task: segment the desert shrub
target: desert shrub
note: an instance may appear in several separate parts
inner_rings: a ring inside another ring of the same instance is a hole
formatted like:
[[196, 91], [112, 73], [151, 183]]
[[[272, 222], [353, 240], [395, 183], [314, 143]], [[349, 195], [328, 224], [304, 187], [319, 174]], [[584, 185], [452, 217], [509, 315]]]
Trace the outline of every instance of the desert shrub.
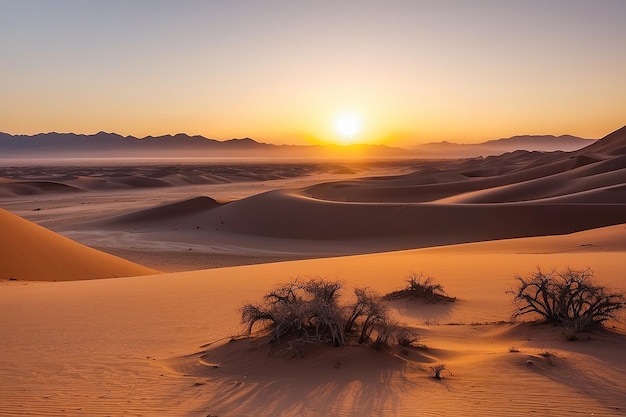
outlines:
[[375, 337], [370, 339], [364, 340], [362, 343], [369, 341], [371, 341], [373, 347], [378, 348], [389, 346], [395, 339], [398, 326], [395, 322], [388, 320], [380, 320], [373, 326], [373, 330]]
[[435, 379], [443, 379], [444, 373], [451, 374], [447, 369], [445, 364], [437, 364], [439, 365], [432, 366], [431, 369], [431, 376]]
[[384, 297], [385, 299], [414, 298], [419, 298], [431, 302], [455, 302], [457, 298], [448, 296], [441, 284], [434, 283], [432, 278], [430, 277], [423, 279], [423, 274], [413, 273], [407, 277], [406, 281], [408, 285], [403, 289], [389, 293]]
[[346, 311], [344, 332], [347, 334], [353, 334], [358, 321], [362, 320], [367, 322], [367, 318], [373, 314], [377, 309], [377, 305], [380, 304], [378, 295], [373, 291], [367, 288], [356, 288], [354, 292], [356, 299], [353, 305], [346, 307], [345, 312]]
[[268, 330], [271, 342], [279, 342], [286, 337], [291, 345], [303, 343], [331, 343], [337, 346], [345, 345], [347, 336], [361, 344], [371, 342], [376, 346], [387, 345], [394, 341], [407, 347], [419, 338], [414, 330], [398, 325], [390, 319], [387, 306], [378, 294], [367, 288], [358, 288], [354, 290], [355, 302], [345, 305], [339, 304], [339, 294], [343, 287], [339, 282], [320, 279], [311, 279], [307, 281], [296, 280], [280, 286], [264, 296], [263, 303], [257, 305], [249, 304], [242, 307], [241, 312], [246, 334], [250, 334], [256, 324], [265, 324]]
[[622, 293], [613, 292], [600, 285], [595, 284], [592, 273], [589, 269], [577, 270], [567, 269], [561, 272], [554, 270], [546, 274], [539, 268], [528, 277], [515, 276], [520, 285], [512, 292], [516, 306], [513, 318], [528, 314], [537, 314], [546, 322], [562, 327], [568, 338], [573, 338], [576, 333], [600, 326], [607, 320], [616, 317], [621, 309], [626, 305], [626, 301]]
[[259, 322], [267, 322], [271, 330], [271, 340], [278, 342], [281, 338], [294, 336], [302, 338], [306, 341], [321, 342], [331, 342], [336, 345], [344, 344], [344, 333], [343, 312], [338, 303], [338, 293], [342, 286], [339, 282], [329, 282], [319, 279], [311, 279], [307, 281], [296, 280], [281, 286], [267, 294], [264, 298], [265, 303], [261, 305], [245, 305], [242, 309], [242, 321], [246, 326], [246, 333], [250, 334], [255, 324]]
[[346, 308], [347, 314], [346, 316], [345, 329], [348, 334], [354, 333], [356, 327], [358, 338], [358, 343], [361, 344], [368, 342], [374, 332], [379, 334], [385, 332], [387, 325], [390, 321], [387, 307], [382, 301], [380, 296], [368, 288], [356, 288], [354, 292], [357, 299], [354, 304]]
[[408, 347], [412, 346], [420, 340], [420, 336], [414, 328], [403, 326], [398, 326], [395, 331], [394, 335], [399, 346]]

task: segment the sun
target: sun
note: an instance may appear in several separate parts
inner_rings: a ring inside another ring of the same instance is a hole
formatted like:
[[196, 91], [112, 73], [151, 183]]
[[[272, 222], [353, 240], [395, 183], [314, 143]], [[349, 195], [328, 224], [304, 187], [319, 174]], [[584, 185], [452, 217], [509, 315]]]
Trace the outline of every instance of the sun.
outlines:
[[356, 113], [352, 112], [345, 112], [336, 117], [334, 125], [336, 131], [340, 137], [339, 143], [345, 145], [354, 143], [357, 135], [361, 130], [362, 124], [360, 116]]

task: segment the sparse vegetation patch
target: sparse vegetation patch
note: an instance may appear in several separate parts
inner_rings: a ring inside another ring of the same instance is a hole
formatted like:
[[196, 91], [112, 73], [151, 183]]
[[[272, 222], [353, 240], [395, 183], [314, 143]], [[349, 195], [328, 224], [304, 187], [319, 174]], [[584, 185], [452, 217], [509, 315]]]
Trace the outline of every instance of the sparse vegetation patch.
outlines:
[[539, 268], [528, 277], [517, 276], [518, 288], [510, 293], [514, 295], [514, 300], [516, 307], [513, 316], [515, 318], [523, 315], [532, 314], [538, 315], [546, 322], [562, 327], [567, 339], [573, 339], [576, 333], [601, 326], [605, 321], [618, 316], [620, 312], [626, 305], [626, 300], [622, 293], [612, 291], [594, 282], [592, 272], [588, 269], [576, 271], [569, 268], [561, 272], [554, 270], [546, 274]]
[[359, 344], [370, 343], [376, 347], [397, 343], [403, 346], [410, 346], [419, 339], [417, 332], [413, 329], [398, 325], [390, 318], [387, 306], [378, 294], [367, 288], [355, 288], [354, 293], [354, 303], [340, 304], [340, 291], [344, 288], [340, 282], [321, 279], [297, 280], [282, 285], [265, 295], [262, 303], [245, 305], [242, 309], [242, 321], [246, 327], [245, 332], [249, 335], [257, 324], [264, 325], [268, 333], [270, 342], [278, 343], [284, 340], [297, 356], [302, 356], [305, 343], [330, 343], [337, 347], [352, 341]]
[[444, 375], [447, 374], [451, 374], [447, 369], [445, 364], [439, 364], [431, 367], [432, 377], [435, 379], [443, 379]]
[[431, 302], [455, 302], [457, 297], [451, 297], [447, 295], [442, 285], [433, 282], [433, 278], [429, 277], [424, 279], [423, 274], [413, 273], [407, 277], [406, 281], [408, 285], [403, 289], [389, 293], [383, 298], [390, 300], [404, 298], [416, 298]]

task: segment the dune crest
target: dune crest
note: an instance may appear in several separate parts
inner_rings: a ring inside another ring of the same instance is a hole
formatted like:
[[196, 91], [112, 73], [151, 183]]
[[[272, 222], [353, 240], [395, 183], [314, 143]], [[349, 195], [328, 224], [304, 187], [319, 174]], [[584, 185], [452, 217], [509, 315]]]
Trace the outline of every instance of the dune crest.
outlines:
[[576, 153], [585, 154], [602, 154], [610, 156], [626, 155], [626, 126], [624, 126], [583, 149], [576, 151]]
[[157, 271], [85, 246], [71, 240], [21, 218], [5, 210], [0, 209], [0, 228], [3, 232], [3, 237], [0, 241], [0, 279], [5, 280], [65, 281], [101, 278], [124, 277], [157, 274]]
[[113, 226], [118, 225], [144, 223], [155, 223], [160, 225], [169, 220], [183, 217], [187, 217], [195, 213], [202, 212], [222, 205], [210, 197], [205, 196], [201, 196], [173, 203], [169, 203], [154, 207], [114, 217], [104, 222], [105, 224]]

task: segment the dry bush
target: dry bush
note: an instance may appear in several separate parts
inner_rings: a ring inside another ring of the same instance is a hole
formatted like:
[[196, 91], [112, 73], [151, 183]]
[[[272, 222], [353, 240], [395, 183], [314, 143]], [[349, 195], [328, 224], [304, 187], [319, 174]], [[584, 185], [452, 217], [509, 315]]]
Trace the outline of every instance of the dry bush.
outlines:
[[432, 278], [430, 277], [423, 279], [423, 274], [412, 273], [406, 280], [408, 284], [406, 288], [386, 294], [384, 299], [415, 298], [419, 298], [431, 302], [452, 302], [456, 301], [456, 297], [451, 297], [447, 295], [441, 284], [434, 283]]
[[439, 365], [432, 366], [431, 369], [432, 377], [436, 379], [443, 379], [444, 373], [451, 374], [447, 369], [445, 365], [446, 364], [437, 364]]
[[355, 303], [351, 306], [349, 306], [345, 309], [346, 313], [346, 320], [344, 330], [345, 334], [353, 334], [356, 329], [357, 321], [372, 321], [371, 317], [377, 309], [377, 306], [380, 304], [378, 295], [373, 291], [367, 288], [356, 288], [354, 291], [356, 298]]
[[414, 328], [403, 326], [398, 326], [394, 334], [394, 335], [399, 346], [408, 347], [413, 346], [420, 340], [420, 336]]
[[363, 342], [371, 341], [373, 347], [377, 349], [389, 346], [396, 338], [395, 336], [398, 326], [395, 322], [388, 320], [377, 322], [374, 328], [375, 338], [369, 339]]
[[367, 343], [374, 332], [379, 333], [384, 332], [390, 320], [388, 314], [388, 308], [382, 301], [380, 296], [368, 288], [356, 288], [354, 292], [357, 299], [354, 304], [346, 308], [347, 316], [346, 314], [345, 331], [349, 334], [358, 334], [358, 344]]
[[265, 296], [263, 305], [245, 305], [242, 309], [242, 321], [246, 326], [246, 333], [250, 334], [254, 325], [259, 322], [267, 322], [271, 330], [270, 340], [278, 342], [284, 337], [299, 337], [308, 342], [331, 342], [335, 345], [339, 346], [345, 343], [343, 312], [338, 303], [338, 293], [342, 286], [339, 282], [329, 282], [319, 279], [311, 279], [305, 282], [297, 280], [279, 287]]
[[387, 345], [394, 341], [404, 346], [408, 346], [418, 340], [416, 331], [396, 324], [390, 319], [387, 307], [380, 296], [368, 288], [358, 288], [354, 289], [355, 301], [347, 305], [339, 305], [339, 293], [342, 288], [342, 283], [320, 279], [311, 279], [307, 281], [296, 280], [280, 286], [266, 295], [262, 304], [256, 305], [249, 304], [244, 306], [241, 311], [246, 334], [250, 334], [256, 324], [267, 324], [271, 342], [279, 342], [285, 338], [294, 343], [331, 343], [336, 346], [341, 346], [347, 343], [348, 337], [360, 344], [371, 342], [376, 347]]
[[514, 291], [509, 292], [514, 295], [514, 301], [517, 307], [513, 314], [513, 318], [528, 314], [537, 314], [546, 322], [562, 327], [567, 337], [572, 339], [576, 333], [594, 328], [602, 325], [606, 320], [617, 317], [620, 310], [626, 306], [626, 301], [622, 293], [613, 292], [594, 283], [592, 272], [588, 269], [577, 271], [569, 268], [561, 272], [554, 270], [546, 274], [539, 268], [528, 277], [515, 276], [520, 286]]

